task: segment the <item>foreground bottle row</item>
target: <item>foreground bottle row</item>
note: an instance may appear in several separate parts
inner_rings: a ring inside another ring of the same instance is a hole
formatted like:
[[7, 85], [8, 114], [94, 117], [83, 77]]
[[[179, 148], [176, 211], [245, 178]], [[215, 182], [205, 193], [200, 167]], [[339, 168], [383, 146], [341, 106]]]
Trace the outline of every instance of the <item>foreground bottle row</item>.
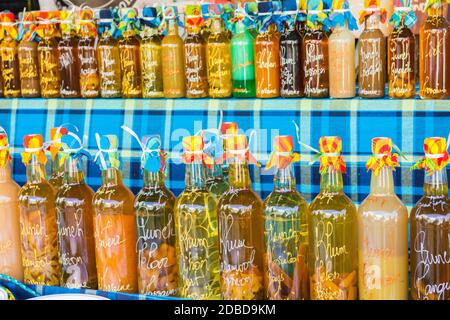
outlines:
[[[81, 160], [89, 155], [78, 136], [64, 127], [51, 129], [51, 143], [45, 145], [41, 135], [25, 135], [22, 159], [26, 167], [27, 183], [20, 189], [11, 177], [9, 147], [6, 133], [0, 134], [0, 272], [31, 284], [48, 285], [199, 299], [340, 299], [408, 299], [408, 264], [410, 268], [411, 295], [413, 299], [450, 299], [450, 205], [445, 167], [450, 162], [446, 138], [426, 138], [424, 144], [425, 157], [412, 168], [425, 169], [424, 195], [410, 212], [410, 261], [408, 261], [408, 211], [394, 192], [393, 171], [398, 165], [398, 154], [392, 152], [395, 147], [389, 138], [373, 138], [372, 155], [366, 165], [372, 172], [370, 193], [358, 209], [344, 193], [342, 175], [347, 169], [341, 154], [342, 144], [340, 137], [321, 137], [318, 150], [298, 142], [316, 152], [320, 163], [320, 193], [309, 205], [296, 190], [294, 164], [300, 160], [291, 136], [276, 136], [266, 169], [274, 171], [274, 189], [263, 203], [252, 189], [248, 164], [259, 164], [249, 151], [247, 137], [238, 133], [236, 123], [223, 123], [220, 133], [209, 129], [200, 135], [184, 137], [182, 159], [186, 166], [185, 190], [176, 198], [164, 183], [166, 157], [159, 136], [147, 136], [141, 141], [131, 129], [122, 127], [139, 142], [142, 149], [143, 188], [135, 197], [122, 181], [117, 137], [113, 135], [96, 136], [99, 149], [95, 159], [102, 171], [102, 185], [95, 193], [85, 182]], [[45, 147], [53, 157], [53, 173], [47, 182], [45, 173]]]

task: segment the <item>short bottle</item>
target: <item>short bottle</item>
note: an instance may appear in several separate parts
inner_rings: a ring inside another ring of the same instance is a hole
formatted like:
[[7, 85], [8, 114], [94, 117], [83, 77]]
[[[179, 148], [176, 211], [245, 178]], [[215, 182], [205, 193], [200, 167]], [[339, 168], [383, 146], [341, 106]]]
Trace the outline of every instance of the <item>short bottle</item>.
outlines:
[[5, 35], [0, 44], [1, 66], [1, 70], [3, 81], [3, 90], [5, 98], [16, 98], [21, 96], [21, 88], [18, 50], [17, 33], [17, 29], [15, 26], [15, 17], [13, 13], [8, 12], [0, 14], [0, 26]]

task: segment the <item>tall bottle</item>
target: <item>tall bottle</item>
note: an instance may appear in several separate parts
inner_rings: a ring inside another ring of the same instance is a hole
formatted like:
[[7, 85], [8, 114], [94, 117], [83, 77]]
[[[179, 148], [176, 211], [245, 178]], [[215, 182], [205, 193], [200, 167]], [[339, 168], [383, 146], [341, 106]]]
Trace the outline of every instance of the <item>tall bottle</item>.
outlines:
[[142, 12], [143, 34], [140, 47], [141, 51], [142, 88], [144, 98], [160, 98], [164, 97], [163, 86], [162, 61], [162, 37], [159, 31], [161, 21], [160, 12], [154, 7], [145, 7]]
[[41, 135], [32, 134], [24, 136], [24, 144], [25, 152], [22, 153], [22, 161], [26, 166], [26, 173], [27, 179], [25, 185], [20, 189], [19, 196], [19, 202], [22, 248], [22, 257], [24, 269], [24, 283], [29, 284], [55, 286], [60, 286], [60, 268], [58, 246], [58, 237], [55, 206], [55, 191], [51, 185], [46, 181], [45, 164], [47, 160], [43, 148], [43, 139]]
[[238, 134], [238, 124], [234, 122], [223, 122], [220, 126], [220, 130], [222, 142], [222, 150], [223, 150], [221, 162], [221, 167], [223, 176], [225, 181], [229, 182], [229, 169], [228, 165], [226, 161], [227, 149], [227, 139], [234, 136]]
[[320, 159], [320, 192], [310, 205], [310, 213], [308, 221], [309, 239], [309, 261], [311, 293], [311, 300], [356, 300], [358, 296], [357, 287], [358, 273], [357, 242], [357, 216], [356, 207], [343, 191], [342, 173], [345, 173], [345, 164], [340, 154], [342, 149], [342, 140], [338, 137], [321, 137], [319, 143], [320, 151], [322, 155]]
[[97, 275], [95, 255], [94, 226], [93, 228], [94, 211], [92, 201], [94, 195], [93, 191], [85, 182], [82, 166], [83, 155], [89, 157], [89, 153], [83, 149], [81, 139], [70, 131], [68, 134], [62, 137], [63, 149], [60, 153], [65, 159], [64, 166], [64, 181], [56, 196], [56, 207], [58, 231], [58, 239], [61, 264], [61, 286], [69, 288], [78, 288], [97, 289]]
[[18, 200], [18, 196], [20, 188], [12, 178], [12, 171], [10, 165], [11, 159], [7, 134], [3, 132], [0, 135], [0, 196], [2, 200], [0, 204], [0, 274], [4, 274], [14, 278], [19, 281], [23, 281], [24, 273], [21, 254], [20, 219]]
[[329, 53], [330, 98], [353, 98], [356, 94], [356, 90], [355, 41], [355, 37], [350, 30], [357, 30], [358, 26], [356, 21], [350, 11], [348, 1], [333, 1], [333, 12], [330, 19], [334, 29], [329, 38]]
[[308, 1], [308, 8], [309, 12], [307, 16], [307, 25], [306, 32], [303, 38], [301, 53], [301, 61], [303, 62], [304, 78], [304, 83], [305, 97], [310, 98], [324, 98], [329, 96], [329, 72], [328, 39], [328, 35], [322, 28], [324, 21], [321, 16], [313, 12], [318, 12], [318, 3], [322, 2], [315, 3]]
[[22, 14], [21, 23], [21, 34], [19, 34], [20, 40], [18, 47], [18, 53], [20, 77], [21, 85], [20, 83], [22, 97], [27, 98], [40, 97], [39, 73], [38, 54], [37, 48], [38, 44], [36, 41], [36, 26], [32, 12], [26, 12]]
[[121, 82], [120, 57], [118, 41], [115, 37], [116, 35], [116, 28], [111, 9], [101, 9], [97, 11], [98, 19], [98, 33], [99, 37], [97, 45], [97, 55], [100, 80], [100, 96], [103, 98], [114, 98], [121, 97]]
[[448, 240], [450, 236], [450, 200], [448, 196], [448, 187], [447, 176], [445, 167], [449, 162], [448, 146], [445, 138], [435, 137], [425, 139], [424, 144], [425, 157], [413, 167], [419, 169], [425, 169], [424, 195], [415, 205], [410, 214], [411, 219], [410, 232], [411, 236], [410, 245], [410, 277], [411, 295], [414, 300], [448, 300], [450, 296], [450, 290], [449, 286], [450, 280], [450, 244]]
[[280, 48], [280, 70], [281, 86], [280, 93], [282, 97], [302, 97], [304, 93], [302, 73], [301, 50], [302, 37], [296, 28], [297, 22], [298, 9], [296, 0], [290, 0], [288, 1], [283, 1], [283, 32], [281, 33]]
[[[257, 98], [272, 98], [280, 96], [280, 34], [278, 30], [278, 17], [279, 13], [274, 12], [279, 9], [275, 3], [279, 3], [279, 1], [273, 1], [271, 2], [259, 2], [258, 7], [259, 33], [255, 40], [254, 46], [255, 54], [256, 95]], [[269, 15], [272, 19], [266, 19]]]
[[275, 168], [274, 188], [264, 202], [265, 242], [265, 275], [267, 279], [265, 284], [266, 298], [273, 300], [297, 300], [310, 299], [308, 260], [308, 226], [307, 221], [309, 213], [309, 208], [307, 203], [304, 199], [296, 190], [295, 170], [293, 164], [300, 160], [300, 155], [293, 152], [293, 141], [292, 136], [275, 136], [274, 141], [274, 149], [267, 164], [265, 169]]
[[17, 43], [18, 32], [15, 23], [15, 18], [14, 13], [6, 12], [0, 14], [0, 24], [3, 34], [3, 38], [0, 44], [0, 51], [2, 66], [1, 64], [1, 69], [3, 81], [3, 86], [4, 96], [7, 98], [16, 98], [21, 96], [19, 59], [18, 56], [18, 41]]
[[217, 221], [217, 199], [206, 190], [205, 165], [212, 166], [213, 160], [203, 153], [204, 142], [201, 136], [189, 136], [183, 138], [183, 161], [186, 165], [185, 189], [178, 198], [175, 205], [175, 211], [177, 242], [177, 254], [179, 270], [179, 296], [184, 298], [201, 299], [219, 299], [220, 295], [219, 274], [219, 245]]
[[126, 8], [128, 9], [119, 9], [119, 17], [122, 24], [125, 24], [121, 39], [119, 41], [120, 57], [122, 76], [122, 97], [127, 98], [140, 98], [142, 95], [141, 64], [140, 45], [140, 38], [136, 27], [137, 13], [135, 9]]
[[367, 170], [372, 170], [372, 174], [369, 195], [358, 208], [358, 248], [359, 270], [359, 299], [364, 300], [408, 300], [408, 212], [405, 206], [394, 192], [393, 171], [395, 166], [399, 166], [397, 159], [398, 155], [392, 152], [392, 141], [388, 138], [373, 138], [372, 143], [372, 151], [373, 155], [366, 164]]
[[206, 146], [203, 151], [214, 160], [214, 164], [210, 166], [206, 166], [206, 187], [209, 192], [216, 196], [217, 201], [223, 193], [228, 189], [228, 180], [224, 177], [222, 168], [222, 164], [218, 164], [216, 160], [217, 158], [217, 151], [222, 147], [219, 145], [220, 141], [215, 133], [211, 137], [208, 131], [209, 130], [201, 132]]
[[69, 11], [61, 11], [61, 25], [62, 37], [58, 44], [59, 66], [61, 81], [60, 96], [63, 98], [76, 98], [81, 96], [80, 87], [80, 63], [78, 45], [78, 39], [76, 33], [74, 14]]
[[420, 30], [420, 52], [419, 56], [420, 62], [420, 97], [423, 99], [448, 99], [450, 95], [450, 27], [448, 20], [444, 16], [444, 10], [442, 1], [429, 1], [427, 10], [429, 15]]
[[395, 10], [389, 22], [394, 26], [394, 29], [388, 38], [388, 83], [389, 97], [394, 98], [413, 98], [415, 95], [415, 57], [416, 50], [415, 37], [410, 28], [414, 25], [416, 18], [415, 14], [410, 5], [410, 0], [395, 0]]
[[221, 287], [222, 297], [227, 300], [256, 300], [264, 298], [264, 235], [263, 206], [262, 202], [252, 189], [248, 166], [248, 162], [257, 163], [248, 150], [246, 135], [235, 135], [227, 138], [226, 159], [229, 169], [229, 188], [221, 197], [218, 205], [221, 275]]
[[81, 96], [84, 98], [94, 98], [99, 96], [100, 82], [96, 50], [96, 42], [97, 30], [93, 19], [94, 19], [93, 11], [89, 9], [82, 9], [79, 13], [79, 31], [80, 37], [78, 41], [78, 47], [80, 64], [79, 75]]
[[243, 9], [241, 3], [237, 3], [238, 7], [235, 12], [235, 17], [236, 21], [234, 27], [234, 34], [230, 41], [231, 52], [232, 74], [232, 91], [233, 97], [248, 98], [252, 98], [256, 97], [255, 69], [254, 52], [254, 39], [249, 29], [251, 22], [246, 16], [246, 12], [250, 3], [244, 3], [245, 7]]
[[365, 27], [359, 38], [359, 96], [363, 98], [382, 98], [385, 96], [386, 74], [386, 39], [380, 28], [380, 21], [384, 22], [385, 16], [385, 11], [381, 12], [379, 6], [379, 0], [377, 4], [370, 4], [361, 14], [360, 22], [365, 21]]
[[52, 166], [50, 178], [47, 181], [51, 184], [55, 191], [55, 193], [59, 191], [60, 187], [63, 185], [64, 177], [64, 159], [63, 155], [59, 151], [61, 150], [62, 146], [61, 140], [62, 136], [66, 135], [68, 131], [65, 127], [59, 126], [61, 127], [50, 128], [50, 141], [47, 150], [50, 154], [52, 162]]
[[123, 183], [118, 152], [118, 138], [114, 135], [96, 136], [99, 149], [96, 158], [102, 172], [102, 184], [93, 197], [94, 212], [94, 227], [96, 260], [98, 280], [98, 288], [105, 291], [134, 293], [138, 292], [137, 272], [136, 235], [136, 221], [133, 208], [134, 198], [133, 194]]
[[37, 32], [41, 40], [38, 45], [39, 74], [40, 78], [40, 86], [41, 96], [44, 98], [54, 98], [59, 97], [60, 93], [61, 81], [59, 66], [59, 58], [57, 33], [58, 33], [56, 20], [59, 19], [59, 12], [38, 12], [36, 17], [38, 25], [38, 30]]

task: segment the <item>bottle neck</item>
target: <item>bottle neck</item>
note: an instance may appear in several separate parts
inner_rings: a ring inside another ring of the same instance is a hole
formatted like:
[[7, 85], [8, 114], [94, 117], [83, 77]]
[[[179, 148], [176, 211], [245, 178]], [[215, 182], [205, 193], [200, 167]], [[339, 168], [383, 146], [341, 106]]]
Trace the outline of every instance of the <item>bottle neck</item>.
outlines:
[[296, 189], [296, 183], [294, 167], [292, 165], [288, 165], [286, 168], [282, 169], [278, 169], [274, 178], [274, 190], [279, 191], [295, 191]]
[[40, 183], [44, 180], [46, 179], [45, 168], [45, 166], [37, 161], [36, 156], [33, 154], [30, 159], [27, 165], [26, 170], [27, 183], [31, 183], [33, 184]]
[[227, 161], [229, 164], [229, 184], [231, 188], [240, 189], [251, 189], [251, 181], [247, 161], [235, 159], [228, 159]]
[[222, 178], [223, 177], [222, 166], [220, 165], [215, 164], [211, 167], [213, 168], [206, 168], [207, 175], [207, 179], [209, 180], [213, 180], [218, 178]]
[[334, 29], [335, 33], [336, 31], [340, 32], [348, 30], [348, 22], [346, 21], [344, 21], [343, 25], [342, 23], [338, 23]]
[[64, 170], [64, 164], [65, 163], [61, 164], [61, 157], [59, 153], [58, 153], [54, 160], [52, 162], [52, 175], [58, 175], [63, 174]]
[[151, 27], [147, 26], [145, 28], [144, 26], [143, 32], [143, 36], [145, 37], [154, 36], [152, 35], [157, 35], [158, 33], [158, 29], [156, 28]]
[[247, 31], [247, 27], [245, 25], [242, 21], [240, 21], [236, 23], [236, 27], [235, 30], [237, 34], [246, 32]]
[[368, 30], [372, 30], [379, 29], [380, 27], [380, 14], [378, 13], [374, 13], [366, 18], [365, 25], [365, 29]]
[[393, 169], [387, 166], [383, 166], [379, 172], [377, 176], [372, 172], [370, 188], [370, 193], [376, 195], [394, 195]]
[[9, 163], [7, 163], [2, 167], [0, 167], [0, 183], [4, 183], [10, 181], [12, 178], [11, 171], [11, 167]]
[[147, 170], [144, 170], [144, 187], [147, 188], [152, 189], [156, 189], [160, 188], [164, 186], [164, 175], [161, 171], [155, 172], [151, 172]]
[[223, 22], [220, 18], [213, 18], [211, 24], [210, 29], [213, 34], [221, 33], [224, 31]]
[[102, 186], [109, 186], [107, 187], [116, 186], [122, 184], [122, 174], [118, 169], [114, 168], [110, 168], [102, 171]]
[[436, 17], [440, 17], [443, 16], [444, 12], [444, 6], [442, 4], [435, 6], [431, 6], [431, 7], [427, 9], [428, 16]]
[[190, 191], [199, 190], [206, 190], [206, 176], [205, 167], [202, 162], [196, 161], [186, 165], [185, 183], [186, 189]]
[[65, 161], [65, 167], [64, 182], [67, 184], [80, 184], [84, 183], [84, 174], [81, 167], [81, 162], [79, 159], [75, 159], [69, 156]]
[[178, 25], [176, 19], [171, 19], [167, 20], [167, 34], [170, 35], [179, 35], [178, 29]]
[[326, 173], [321, 175], [320, 182], [320, 188], [321, 192], [330, 193], [341, 193], [343, 190], [343, 182], [342, 173], [339, 171], [331, 167], [329, 167], [327, 172]]
[[424, 183], [424, 194], [427, 196], [448, 196], [448, 187], [446, 169], [444, 168], [435, 172], [431, 175], [426, 175]]

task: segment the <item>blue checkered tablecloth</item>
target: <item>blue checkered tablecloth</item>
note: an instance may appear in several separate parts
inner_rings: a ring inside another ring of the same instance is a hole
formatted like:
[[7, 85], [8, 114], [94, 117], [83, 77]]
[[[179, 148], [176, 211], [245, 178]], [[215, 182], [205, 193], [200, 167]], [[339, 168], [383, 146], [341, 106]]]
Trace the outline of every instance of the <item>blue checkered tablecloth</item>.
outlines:
[[[401, 159], [401, 167], [395, 173], [396, 191], [409, 207], [422, 195], [423, 172], [411, 172], [408, 167], [423, 154], [423, 139], [428, 136], [447, 136], [450, 131], [450, 101], [395, 100], [383, 99], [368, 100], [356, 99], [343, 100], [275, 99], [226, 99], [222, 100], [206, 99], [193, 100], [187, 99], [172, 100], [168, 99], [142, 100], [114, 99], [0, 99], [0, 125], [9, 132], [13, 154], [14, 178], [21, 185], [25, 180], [25, 169], [20, 160], [23, 135], [31, 133], [41, 133], [48, 141], [50, 128], [69, 122], [80, 128], [80, 133], [88, 136], [88, 149], [94, 156], [96, 149], [94, 133], [119, 135], [125, 183], [136, 193], [142, 185], [140, 167], [140, 147], [134, 139], [119, 127], [124, 124], [135, 130], [138, 135], [158, 134], [162, 137], [164, 148], [172, 153], [174, 158], [170, 160], [167, 185], [178, 195], [184, 187], [184, 166], [178, 162], [182, 136], [195, 134], [199, 130], [218, 126], [220, 110], [223, 110], [223, 121], [235, 121], [245, 133], [256, 130], [256, 138], [250, 147], [258, 160], [265, 163], [271, 150], [272, 138], [277, 134], [295, 135], [293, 120], [300, 124], [300, 134], [302, 142], [316, 147], [320, 136], [327, 135], [340, 135], [343, 140], [343, 154], [348, 166], [348, 174], [344, 176], [345, 192], [357, 203], [361, 202], [369, 191], [370, 174], [366, 172], [365, 163], [371, 153], [371, 138], [377, 136], [389, 136], [408, 156], [408, 161]], [[295, 149], [301, 152], [302, 160], [296, 170], [298, 189], [310, 201], [319, 191], [318, 163], [308, 166], [313, 154], [297, 145]], [[251, 174], [254, 188], [264, 199], [272, 189], [273, 175], [262, 174], [262, 169], [251, 167]], [[88, 183], [96, 190], [101, 182], [99, 168], [91, 161], [86, 168]]]

